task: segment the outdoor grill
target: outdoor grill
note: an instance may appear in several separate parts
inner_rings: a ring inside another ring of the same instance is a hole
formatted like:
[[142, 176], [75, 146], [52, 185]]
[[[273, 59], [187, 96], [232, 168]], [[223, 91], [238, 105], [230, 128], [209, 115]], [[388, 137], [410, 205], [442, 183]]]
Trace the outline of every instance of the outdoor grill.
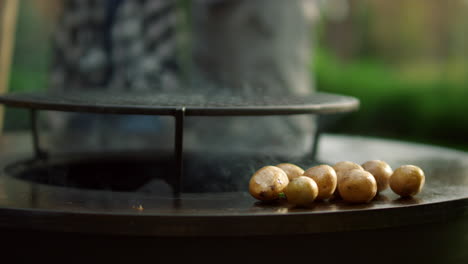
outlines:
[[[156, 255], [158, 259], [176, 259], [193, 260], [200, 251], [212, 250], [214, 256], [232, 256], [232, 259], [271, 260], [282, 261], [313, 255], [314, 260], [328, 260], [344, 261], [356, 255], [366, 255], [383, 263], [398, 261], [403, 257], [415, 261], [455, 263], [468, 257], [464, 248], [468, 240], [468, 226], [466, 219], [468, 204], [468, 154], [442, 148], [385, 140], [322, 134], [320, 128], [313, 136], [314, 147], [307, 155], [294, 159], [285, 155], [266, 159], [255, 153], [241, 153], [223, 154], [184, 151], [184, 121], [192, 116], [230, 116], [313, 115], [332, 114], [356, 110], [360, 104], [356, 98], [318, 92], [305, 96], [286, 96], [278, 97], [241, 95], [134, 94], [109, 94], [93, 92], [65, 93], [49, 92], [7, 94], [0, 97], [0, 102], [6, 106], [30, 109], [32, 139], [23, 133], [7, 134], [1, 154], [4, 172], [0, 180], [0, 187], [5, 195], [0, 198], [0, 226], [5, 237], [10, 241], [8, 248], [27, 247], [36, 252], [44, 252], [52, 249], [54, 254], [67, 256], [77, 249], [94, 252], [105, 259], [129, 259]], [[269, 162], [284, 161], [293, 162], [305, 167], [321, 163], [332, 164], [343, 159], [361, 162], [372, 159], [384, 159], [393, 167], [405, 164], [417, 164], [426, 171], [426, 187], [420, 195], [410, 199], [399, 198], [389, 190], [384, 191], [370, 204], [352, 205], [339, 201], [317, 203], [313, 208], [304, 209], [294, 208], [286, 203], [262, 203], [253, 199], [247, 192], [251, 169], [236, 165], [248, 162], [258, 168]], [[40, 140], [37, 116], [40, 110], [108, 114], [156, 115], [173, 116], [175, 120], [174, 150], [170, 152], [161, 151], [107, 152], [53, 154], [43, 147]], [[142, 185], [154, 179], [159, 179], [171, 186], [170, 190], [156, 186], [150, 193], [141, 190]], [[217, 179], [217, 171], [224, 166], [232, 170], [230, 179]], [[224, 181], [226, 187], [215, 191], [203, 186], [212, 181]], [[190, 170], [193, 163], [201, 164], [202, 172]], [[33, 157], [29, 157], [28, 149], [33, 149]]]
[[[175, 196], [179, 195], [182, 190], [182, 186], [184, 162], [183, 154], [184, 118], [191, 116], [247, 116], [309, 114], [319, 114], [345, 112], [358, 108], [358, 102], [355, 98], [322, 93], [318, 93], [308, 96], [276, 96], [226, 95], [192, 94], [188, 96], [183, 94], [137, 94], [131, 93], [111, 94], [91, 92], [85, 93], [71, 93], [30, 93], [5, 95], [2, 102], [10, 106], [27, 108], [31, 109], [31, 122], [32, 134], [35, 157], [34, 161], [28, 163], [28, 167], [37, 168], [37, 161], [43, 169], [35, 169], [33, 174], [27, 173], [19, 173], [23, 178], [31, 175], [37, 179], [37, 175], [42, 175], [45, 180], [52, 178], [50, 167], [42, 162], [55, 160], [53, 157], [49, 158], [47, 152], [41, 148], [37, 118], [37, 110], [49, 110], [75, 112], [88, 112], [104, 114], [164, 115], [174, 116], [175, 120], [174, 154], [156, 153], [152, 155], [146, 154], [146, 159], [137, 154], [139, 162], [132, 164], [135, 160], [135, 153], [122, 159], [129, 159], [133, 160], [125, 166], [125, 161], [110, 161], [91, 161], [86, 165], [79, 165], [80, 169], [73, 168], [67, 174], [67, 178], [73, 177], [75, 171], [81, 171], [77, 179], [80, 180], [82, 174], [89, 175], [91, 179], [108, 175], [110, 171], [112, 175], [106, 181], [110, 187], [124, 170], [123, 182], [122, 188], [132, 188], [127, 175], [135, 173], [134, 169], [142, 169], [135, 180], [144, 180], [155, 175], [164, 175], [164, 180], [171, 185]], [[254, 160], [260, 158], [245, 153], [241, 155], [238, 153], [231, 158], [230, 163], [250, 163]], [[212, 153], [210, 159], [202, 159], [209, 154], [204, 154], [188, 159], [189, 164], [195, 157], [196, 162], [210, 162], [211, 166], [218, 160], [222, 161], [222, 158], [214, 158], [220, 153]], [[312, 148], [309, 160], [313, 160], [316, 150], [316, 145]], [[240, 170], [235, 172], [243, 175], [249, 172]], [[51, 166], [56, 170], [64, 165]], [[98, 171], [101, 176], [93, 175], [93, 171]], [[94, 167], [89, 171], [82, 171], [87, 167]], [[105, 166], [104, 171], [96, 169]], [[203, 169], [203, 174], [210, 173]], [[222, 167], [227, 164], [217, 164]], [[310, 136], [316, 138], [317, 134]], [[13, 166], [12, 171], [17, 167]], [[159, 162], [159, 166], [154, 165]]]

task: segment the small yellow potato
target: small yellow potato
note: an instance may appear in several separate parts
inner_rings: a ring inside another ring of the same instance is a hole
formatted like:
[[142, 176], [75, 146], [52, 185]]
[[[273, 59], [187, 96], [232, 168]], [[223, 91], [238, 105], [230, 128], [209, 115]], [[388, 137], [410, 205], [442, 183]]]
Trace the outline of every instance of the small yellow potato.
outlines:
[[314, 180], [308, 177], [304, 176], [299, 177], [295, 178], [289, 182], [288, 186], [284, 189], [284, 193], [289, 203], [298, 206], [307, 206], [311, 204], [316, 198], [318, 194], [318, 187]]
[[342, 198], [346, 201], [352, 203], [366, 203], [372, 200], [376, 196], [377, 190], [377, 184], [375, 179], [373, 175], [365, 170], [355, 169], [348, 172], [341, 180], [338, 186], [339, 192]]
[[364, 170], [360, 165], [353, 162], [347, 161], [343, 161], [336, 163], [333, 167], [333, 168], [337, 174], [338, 182], [339, 183], [342, 177], [348, 172], [352, 170], [357, 169]]
[[304, 171], [303, 169], [296, 165], [289, 163], [282, 163], [275, 166], [283, 170], [287, 175], [289, 180], [291, 180], [298, 177], [303, 175]]
[[327, 165], [319, 165], [308, 169], [304, 172], [304, 176], [309, 177], [315, 181], [318, 187], [318, 194], [317, 199], [322, 200], [330, 198], [334, 193], [337, 186], [337, 176], [335, 170], [331, 166]]
[[334, 198], [338, 198], [342, 197], [340, 195], [338, 186], [340, 185], [340, 182], [344, 175], [345, 175], [350, 171], [356, 169], [364, 170], [360, 165], [353, 162], [347, 161], [343, 161], [336, 163], [333, 167], [337, 176], [337, 187], [335, 190], [334, 194]]
[[379, 192], [383, 191], [388, 188], [390, 175], [391, 176], [393, 173], [393, 171], [389, 164], [383, 161], [379, 160], [370, 160], [361, 165], [363, 169], [369, 172], [375, 177], [377, 184], [377, 191]]
[[397, 194], [403, 197], [413, 196], [419, 193], [422, 189], [424, 185], [425, 181], [425, 177], [424, 173], [422, 169], [416, 166], [412, 165], [405, 165], [396, 169], [391, 176], [389, 181], [391, 190]]
[[283, 170], [277, 167], [273, 166], [265, 166], [254, 173], [250, 180], [249, 185], [249, 191], [251, 195], [255, 198], [259, 200], [266, 201], [270, 201], [278, 199], [280, 194], [285, 189], [289, 182], [288, 176], [286, 174]]

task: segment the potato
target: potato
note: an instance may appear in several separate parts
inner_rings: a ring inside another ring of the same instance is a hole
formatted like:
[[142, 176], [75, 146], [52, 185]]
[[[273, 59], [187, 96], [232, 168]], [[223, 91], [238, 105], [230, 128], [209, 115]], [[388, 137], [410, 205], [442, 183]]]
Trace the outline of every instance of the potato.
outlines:
[[285, 189], [289, 182], [288, 176], [286, 174], [283, 170], [277, 167], [273, 166], [265, 166], [254, 173], [250, 180], [249, 185], [249, 191], [251, 195], [255, 198], [259, 200], [265, 201], [269, 201], [278, 199], [280, 194]]
[[289, 163], [282, 163], [275, 166], [278, 167], [284, 171], [287, 175], [289, 180], [291, 180], [294, 178], [296, 178], [303, 175], [304, 171], [303, 169], [296, 165]]
[[337, 176], [335, 170], [331, 166], [327, 165], [319, 165], [308, 169], [304, 172], [304, 176], [309, 177], [315, 181], [318, 187], [318, 194], [317, 199], [322, 200], [327, 199], [331, 197], [335, 191], [337, 184]]
[[362, 163], [362, 168], [372, 174], [376, 180], [377, 184], [377, 191], [379, 192], [383, 191], [388, 188], [389, 183], [389, 179], [393, 172], [392, 168], [386, 162], [379, 160], [373, 160], [365, 162], [363, 165]]
[[295, 178], [289, 182], [288, 186], [284, 189], [284, 193], [289, 203], [298, 206], [307, 206], [311, 204], [316, 198], [318, 194], [318, 187], [314, 180], [308, 177], [304, 176], [299, 177]]
[[338, 182], [339, 182], [344, 175], [349, 171], [356, 169], [364, 170], [360, 165], [353, 162], [347, 161], [342, 161], [337, 163], [333, 166], [333, 168], [337, 174]]
[[352, 203], [366, 203], [372, 200], [376, 196], [377, 190], [377, 184], [375, 179], [373, 175], [366, 171], [359, 169], [355, 169], [348, 172], [341, 180], [338, 186], [339, 192], [342, 198], [346, 201]]
[[424, 185], [425, 181], [425, 177], [424, 173], [422, 169], [416, 166], [412, 165], [405, 165], [396, 169], [390, 177], [389, 184], [390, 182], [390, 188], [397, 194], [403, 197], [413, 196], [419, 193], [422, 189]]
[[[345, 175], [350, 171], [354, 169], [357, 169], [364, 170], [360, 165], [353, 162], [347, 161], [343, 161], [336, 163], [333, 167], [337, 176], [337, 187], [340, 185], [340, 182], [344, 175]], [[336, 188], [334, 194], [335, 198], [339, 198], [340, 196], [339, 189], [340, 188]]]

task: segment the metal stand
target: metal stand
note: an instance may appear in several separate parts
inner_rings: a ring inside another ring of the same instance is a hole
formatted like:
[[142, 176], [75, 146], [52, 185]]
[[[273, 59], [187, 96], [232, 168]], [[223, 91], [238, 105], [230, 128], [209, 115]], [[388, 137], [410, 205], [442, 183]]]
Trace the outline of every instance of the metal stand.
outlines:
[[38, 129], [37, 112], [35, 109], [31, 109], [30, 112], [30, 122], [32, 133], [32, 138], [34, 153], [37, 159], [46, 159], [47, 157], [47, 153], [41, 149], [40, 144], [39, 132]]
[[[306, 96], [288, 96], [279, 101], [271, 97], [249, 98], [241, 96], [204, 96], [195, 100], [191, 95], [159, 94], [149, 97], [144, 94], [137, 95], [131, 94], [114, 94], [110, 96], [106, 93], [30, 93], [16, 93], [0, 96], [0, 104], [30, 109], [32, 137], [35, 158], [44, 161], [48, 159], [49, 154], [41, 148], [38, 124], [38, 114], [39, 110], [71, 112], [84, 112], [102, 114], [158, 115], [173, 116], [175, 120], [174, 155], [174, 174], [163, 178], [173, 189], [174, 198], [178, 199], [183, 191], [183, 180], [184, 170], [183, 157], [184, 123], [185, 116], [264, 116], [271, 115], [326, 114], [352, 111], [358, 109], [359, 101], [355, 98], [323, 93], [316, 93]], [[309, 154], [313, 161], [318, 162], [317, 158], [320, 136], [323, 131], [323, 125], [318, 116], [316, 130], [313, 136], [313, 146]], [[128, 96], [133, 99], [129, 103]]]
[[[183, 190], [183, 148], [184, 120], [185, 116], [260, 116], [275, 115], [326, 114], [352, 111], [359, 108], [359, 100], [353, 97], [318, 92], [307, 95], [265, 96], [261, 93], [256, 96], [231, 95], [227, 96], [216, 94], [207, 94], [201, 97], [195, 96], [189, 93], [158, 93], [152, 94], [140, 93], [113, 93], [92, 91], [68, 92], [43, 92], [13, 93], [0, 95], [0, 103], [11, 107], [26, 108], [30, 109], [32, 137], [35, 158], [41, 160], [47, 160], [50, 155], [41, 149], [37, 118], [37, 111], [42, 110], [68, 112], [82, 112], [100, 114], [152, 115], [175, 116], [174, 164], [174, 175], [169, 175], [166, 179], [168, 184], [172, 185], [174, 195], [177, 199]], [[320, 128], [315, 133], [311, 156], [316, 160], [320, 132]]]
[[[176, 110], [174, 115], [175, 119], [175, 129], [174, 152], [175, 168], [173, 177], [172, 181], [173, 193], [175, 198], [179, 198], [182, 191], [183, 177], [183, 143], [184, 127], [185, 111], [185, 107], [183, 107]], [[30, 123], [32, 134], [32, 138], [34, 154], [37, 159], [44, 160], [48, 157], [47, 153], [43, 151], [40, 145], [40, 141], [38, 125], [38, 115], [37, 110], [33, 109], [30, 112]]]
[[174, 197], [176, 198], [180, 197], [180, 193], [182, 192], [183, 176], [183, 142], [184, 128], [185, 110], [185, 106], [176, 110], [175, 115], [175, 143], [174, 147], [175, 155], [175, 172], [173, 186]]
[[314, 134], [313, 137], [313, 143], [312, 148], [311, 155], [313, 162], [318, 162], [317, 155], [318, 150], [319, 146], [319, 142], [321, 133], [322, 132], [317, 129]]
[[321, 135], [323, 129], [322, 128], [320, 120], [320, 116], [316, 116], [315, 121], [315, 131], [313, 137], [313, 143], [311, 152], [310, 156], [311, 156], [313, 161], [317, 163], [319, 162], [317, 158], [317, 154], [319, 146], [320, 135]]
[[[183, 175], [184, 171], [183, 156], [184, 124], [186, 110], [185, 106], [175, 110], [173, 115], [175, 119], [174, 155], [174, 173], [169, 181], [173, 189], [173, 196], [177, 201], [183, 191]], [[32, 139], [35, 158], [41, 160], [45, 160], [48, 158], [48, 154], [41, 148], [38, 125], [38, 111], [35, 109], [30, 109], [30, 122], [32, 134]], [[313, 161], [317, 161], [317, 154], [320, 136], [322, 129], [318, 117], [316, 120], [316, 130], [313, 136], [313, 144], [311, 154]]]

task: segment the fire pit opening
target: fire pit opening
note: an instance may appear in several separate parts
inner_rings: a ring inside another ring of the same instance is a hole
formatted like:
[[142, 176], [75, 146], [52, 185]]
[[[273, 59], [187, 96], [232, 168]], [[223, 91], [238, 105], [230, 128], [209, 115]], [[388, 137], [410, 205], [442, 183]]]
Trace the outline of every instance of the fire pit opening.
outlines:
[[[165, 193], [169, 192], [174, 183], [174, 162], [172, 153], [157, 153], [135, 154], [123, 154], [78, 155], [46, 160], [34, 160], [18, 162], [9, 166], [5, 171], [16, 178], [41, 184], [84, 189], [132, 192], [146, 192]], [[183, 174], [183, 180], [182, 184], [184, 192], [227, 192], [244, 190], [252, 173], [262, 166], [289, 161], [287, 157], [263, 157], [253, 154], [240, 154], [198, 153], [185, 153], [184, 160], [185, 168]], [[293, 160], [299, 165], [312, 163], [310, 158], [304, 157]]]

